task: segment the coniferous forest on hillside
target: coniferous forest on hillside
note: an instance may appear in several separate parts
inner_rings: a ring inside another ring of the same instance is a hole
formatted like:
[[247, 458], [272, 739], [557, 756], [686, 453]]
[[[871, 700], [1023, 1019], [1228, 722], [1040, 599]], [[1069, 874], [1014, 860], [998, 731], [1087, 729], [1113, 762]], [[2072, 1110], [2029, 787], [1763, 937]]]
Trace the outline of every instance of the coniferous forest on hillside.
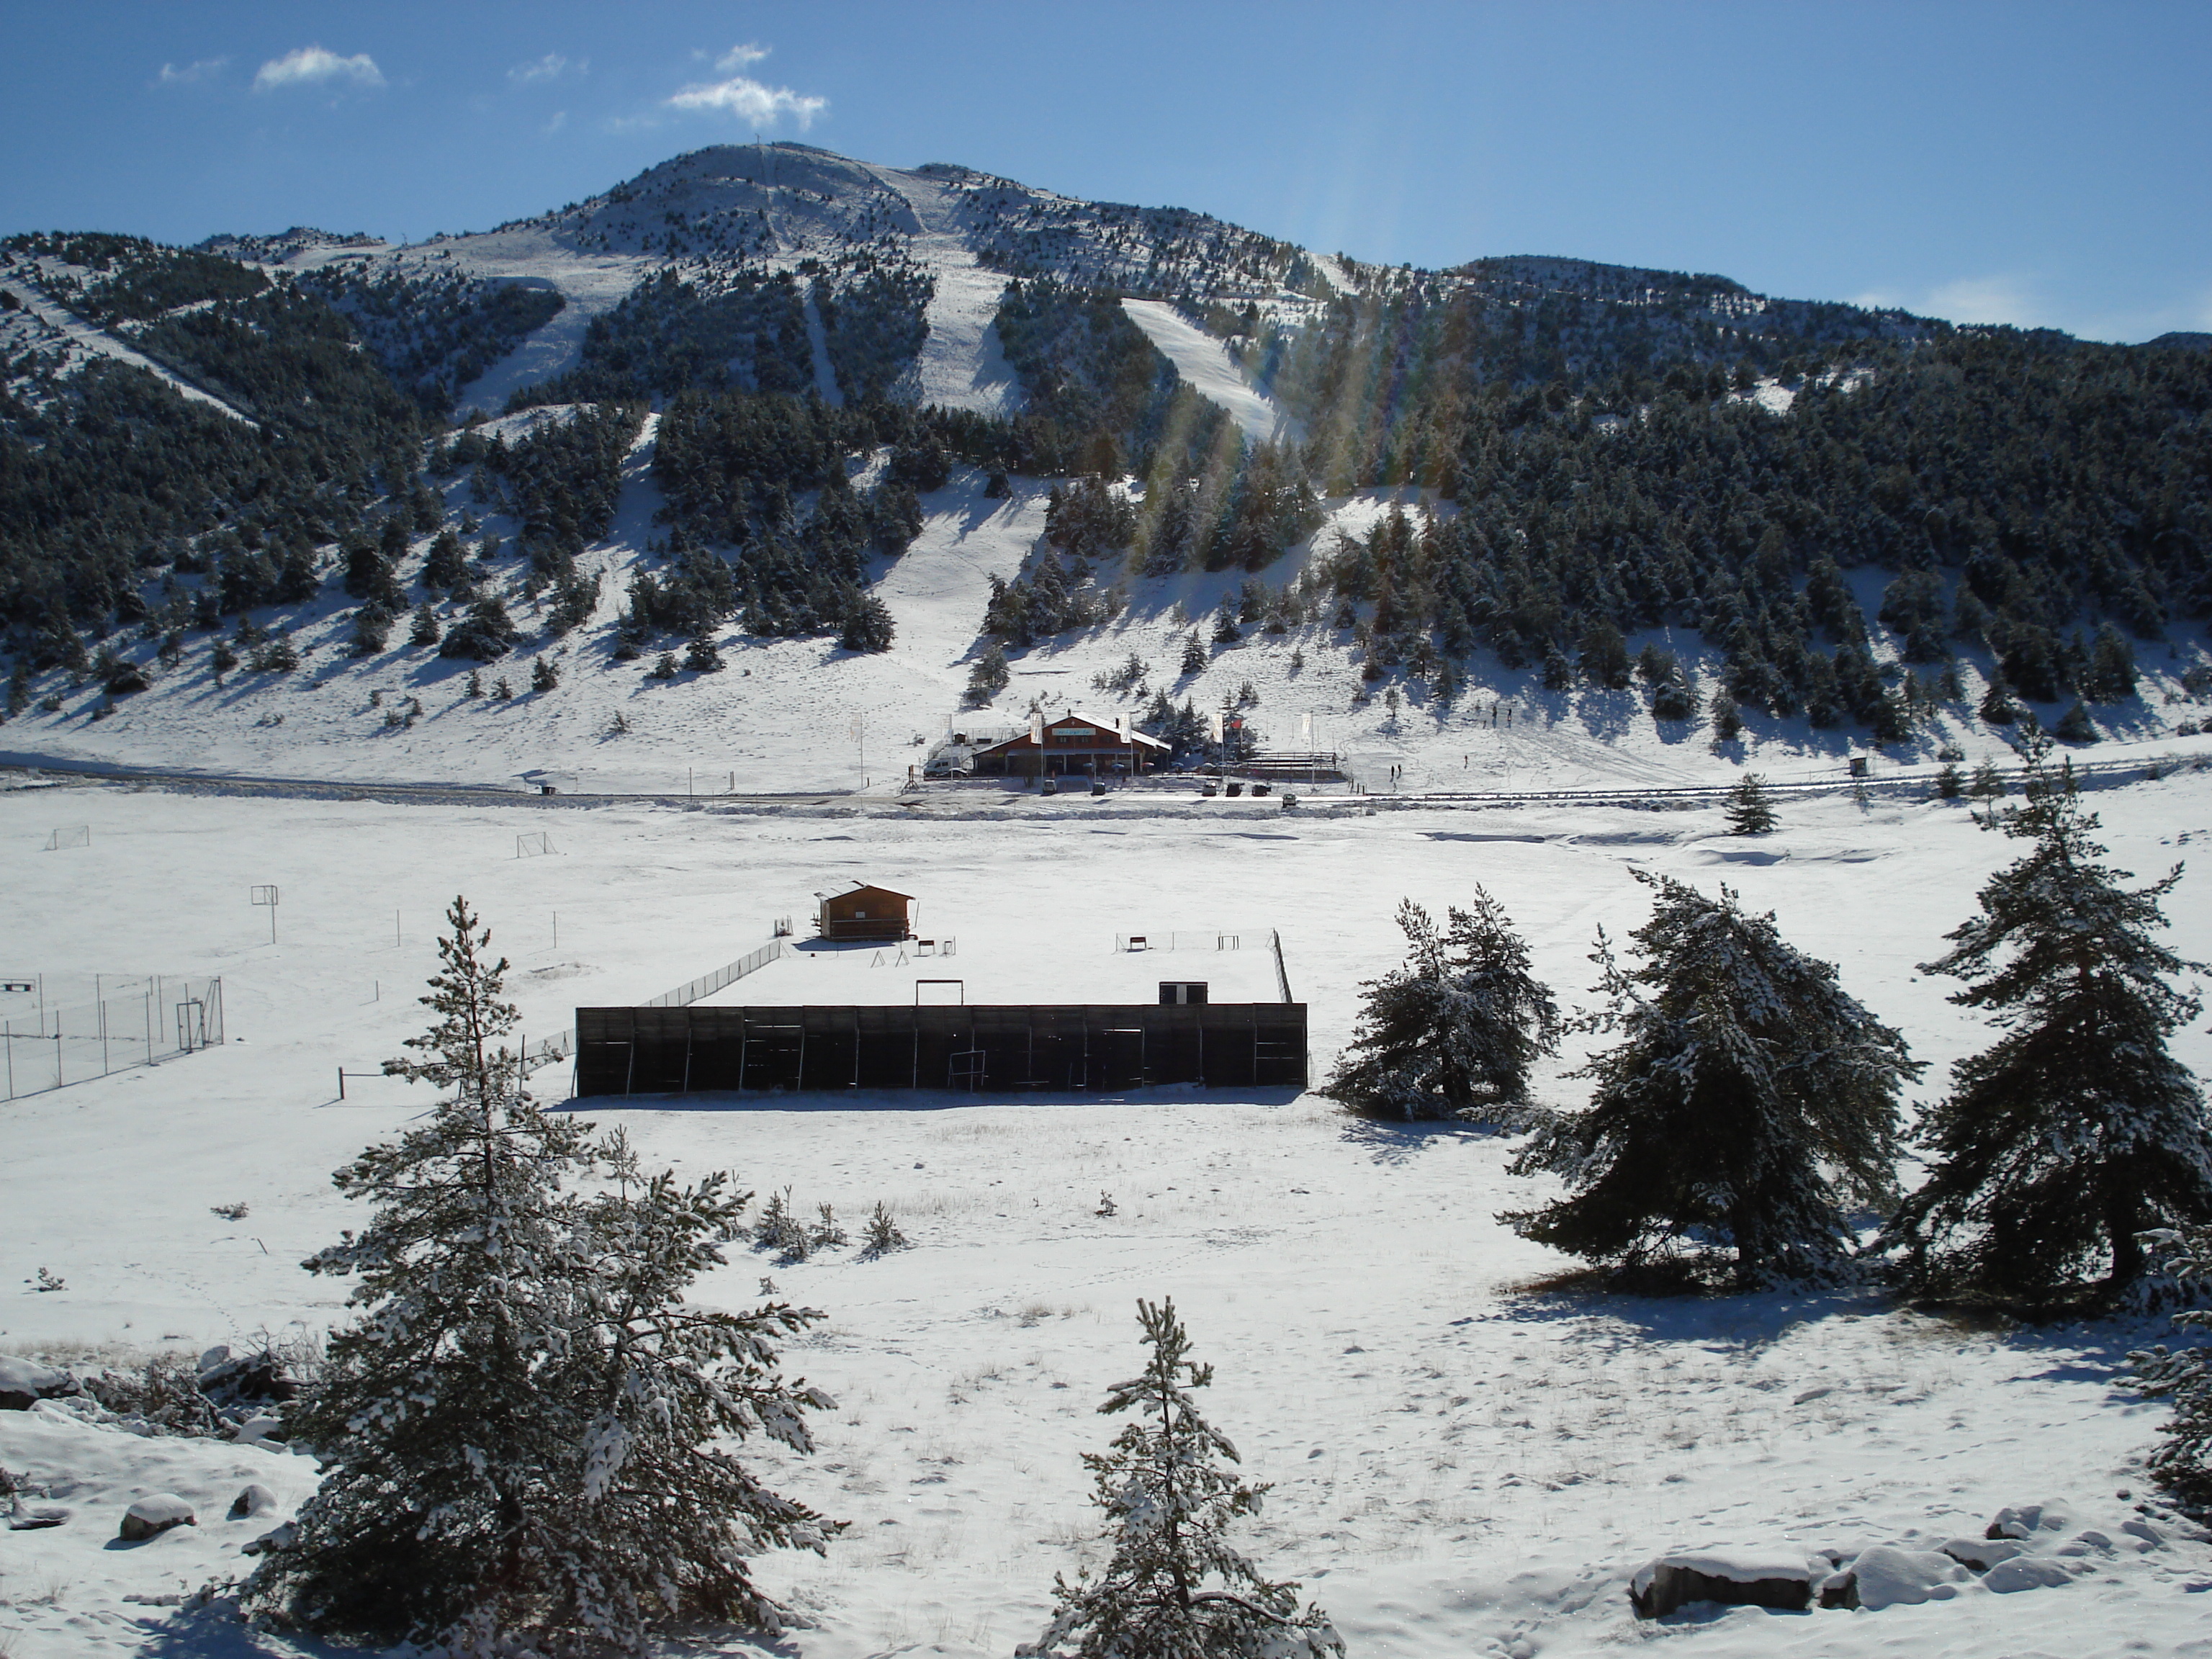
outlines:
[[[1632, 659], [1626, 636], [1659, 627], [1699, 631], [1718, 664], [1717, 695], [1741, 708], [1901, 738], [1925, 704], [1960, 696], [1954, 653], [1987, 650], [2002, 672], [1979, 712], [2001, 724], [2019, 698], [2118, 702], [2134, 690], [2136, 648], [2212, 615], [2212, 356], [2190, 343], [2128, 347], [1753, 295], [1723, 278], [1508, 259], [1428, 274], [1344, 264], [1357, 286], [1334, 289], [1293, 260], [1309, 297], [1270, 313], [1228, 289], [1287, 254], [1099, 209], [1102, 222], [1147, 244], [1155, 292], [1214, 337], [1297, 424], [1258, 444], [1186, 382], [1122, 309], [1132, 264], [1109, 286], [1040, 231], [994, 255], [1008, 272], [996, 332], [1024, 398], [1011, 417], [919, 406], [910, 393], [933, 283], [925, 270], [878, 245], [780, 271], [744, 255], [665, 267], [589, 325], [574, 366], [514, 396], [557, 417], [511, 437], [454, 422], [458, 392], [562, 307], [546, 288], [334, 263], [301, 275], [116, 235], [25, 236], [0, 246], [0, 305], [62, 312], [123, 342], [153, 367], [58, 349], [0, 361], [0, 621], [14, 665], [81, 672], [119, 629], [166, 642], [332, 585], [364, 601], [357, 648], [373, 654], [401, 615], [428, 605], [485, 649], [514, 637], [477, 588], [506, 558], [531, 594], [554, 590], [548, 633], [572, 629], [597, 600], [574, 559], [609, 523], [629, 447], [657, 407], [653, 473], [666, 496], [662, 566], [634, 579], [614, 654], [736, 623], [770, 637], [838, 633], [864, 608], [867, 559], [902, 550], [953, 465], [1057, 480], [1046, 547], [995, 594], [978, 628], [1015, 647], [1112, 617], [1139, 578], [1270, 567], [1322, 523], [1323, 499], [1374, 486], [1417, 486], [1436, 507], [1389, 515], [1361, 537], [1326, 536], [1296, 583], [1250, 582], [1232, 624], [1335, 629], [1375, 679], [1412, 674], [1449, 689], [1480, 653], [1554, 684], [1650, 685], [1661, 714], [1691, 711], [1689, 676], [1664, 652]], [[435, 487], [469, 470], [480, 509], [512, 511], [520, 531], [510, 545], [446, 523]], [[817, 342], [848, 396], [836, 408], [811, 394]], [[394, 574], [417, 538], [439, 539], [418, 574]], [[1905, 675], [1874, 650], [1873, 625], [1893, 630]], [[1018, 223], [984, 182], [972, 211]], [[1210, 246], [1224, 293], [1205, 292]]]

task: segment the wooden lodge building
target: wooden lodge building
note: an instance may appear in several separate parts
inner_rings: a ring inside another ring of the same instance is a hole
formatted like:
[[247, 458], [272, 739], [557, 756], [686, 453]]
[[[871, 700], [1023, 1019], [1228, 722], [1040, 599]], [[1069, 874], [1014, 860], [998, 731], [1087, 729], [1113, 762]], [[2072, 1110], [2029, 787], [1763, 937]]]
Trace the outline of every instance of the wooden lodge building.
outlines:
[[1167, 759], [1171, 747], [1162, 740], [1129, 728], [1125, 715], [1107, 722], [1078, 712], [1048, 721], [1034, 715], [1028, 732], [975, 749], [973, 758], [975, 775], [1045, 777], [1077, 776], [1133, 776], [1152, 769]]

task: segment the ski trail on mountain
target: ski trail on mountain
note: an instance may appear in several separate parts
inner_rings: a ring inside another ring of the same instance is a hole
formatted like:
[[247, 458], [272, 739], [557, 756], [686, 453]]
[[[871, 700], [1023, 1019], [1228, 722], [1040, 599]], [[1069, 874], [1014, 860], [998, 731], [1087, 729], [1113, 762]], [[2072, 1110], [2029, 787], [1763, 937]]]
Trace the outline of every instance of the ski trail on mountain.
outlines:
[[1012, 414], [1024, 401], [1018, 382], [1005, 358], [995, 328], [995, 314], [1007, 279], [981, 266], [959, 225], [950, 191], [929, 179], [896, 169], [874, 167], [872, 173], [908, 203], [921, 228], [909, 243], [913, 257], [931, 270], [936, 287], [924, 314], [928, 335], [916, 365], [917, 402], [992, 414]]
[[1269, 398], [1249, 385], [1221, 343], [1188, 321], [1166, 301], [1123, 299], [1122, 310], [1169, 360], [1182, 380], [1201, 396], [1222, 408], [1253, 442], [1264, 442], [1283, 434], [1292, 423], [1287, 414]]
[[118, 338], [93, 326], [41, 295], [26, 283], [15, 289], [24, 307], [46, 328], [62, 337], [70, 347], [87, 355], [102, 356], [153, 374], [188, 401], [210, 407], [258, 431], [260, 423], [226, 401], [202, 389]]

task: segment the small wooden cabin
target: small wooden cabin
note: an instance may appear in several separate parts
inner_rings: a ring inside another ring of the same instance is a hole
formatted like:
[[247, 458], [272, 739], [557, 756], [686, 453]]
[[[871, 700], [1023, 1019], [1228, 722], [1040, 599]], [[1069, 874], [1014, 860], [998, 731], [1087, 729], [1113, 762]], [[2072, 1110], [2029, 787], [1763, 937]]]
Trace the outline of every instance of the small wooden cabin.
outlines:
[[864, 884], [821, 899], [817, 927], [821, 937], [827, 940], [900, 942], [912, 936], [911, 920], [915, 897], [873, 884]]

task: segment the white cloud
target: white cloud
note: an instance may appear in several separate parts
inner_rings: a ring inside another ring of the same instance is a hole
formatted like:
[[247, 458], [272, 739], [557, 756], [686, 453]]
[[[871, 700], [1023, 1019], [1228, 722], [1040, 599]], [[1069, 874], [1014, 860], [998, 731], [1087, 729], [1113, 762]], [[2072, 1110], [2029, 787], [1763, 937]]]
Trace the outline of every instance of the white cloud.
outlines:
[[1932, 289], [1917, 310], [1958, 323], [2011, 325], [2027, 329], [2051, 325], [2048, 313], [2022, 279], [2007, 274], [1955, 280]]
[[550, 136], [561, 130], [566, 125], [568, 118], [568, 111], [556, 111], [542, 130], [543, 136]]
[[826, 98], [799, 94], [785, 88], [772, 88], [745, 76], [733, 76], [720, 82], [686, 86], [665, 100], [666, 107], [687, 112], [726, 113], [753, 127], [769, 127], [787, 115], [802, 131], [829, 107]]
[[193, 83], [210, 78], [217, 74], [227, 65], [228, 59], [223, 56], [210, 59], [198, 60], [181, 67], [165, 62], [159, 73], [158, 79], [161, 84]]
[[263, 64], [254, 77], [253, 89], [259, 92], [291, 85], [318, 83], [347, 78], [363, 87], [382, 86], [385, 80], [374, 61], [365, 53], [343, 58], [314, 44]]
[[507, 71], [507, 78], [514, 84], [524, 85], [557, 80], [571, 72], [580, 76], [588, 71], [588, 59], [580, 59], [573, 63], [559, 53], [548, 53], [538, 60], [516, 66]]
[[751, 41], [735, 46], [716, 60], [715, 67], [718, 71], [726, 75], [746, 69], [767, 58], [772, 50]]

